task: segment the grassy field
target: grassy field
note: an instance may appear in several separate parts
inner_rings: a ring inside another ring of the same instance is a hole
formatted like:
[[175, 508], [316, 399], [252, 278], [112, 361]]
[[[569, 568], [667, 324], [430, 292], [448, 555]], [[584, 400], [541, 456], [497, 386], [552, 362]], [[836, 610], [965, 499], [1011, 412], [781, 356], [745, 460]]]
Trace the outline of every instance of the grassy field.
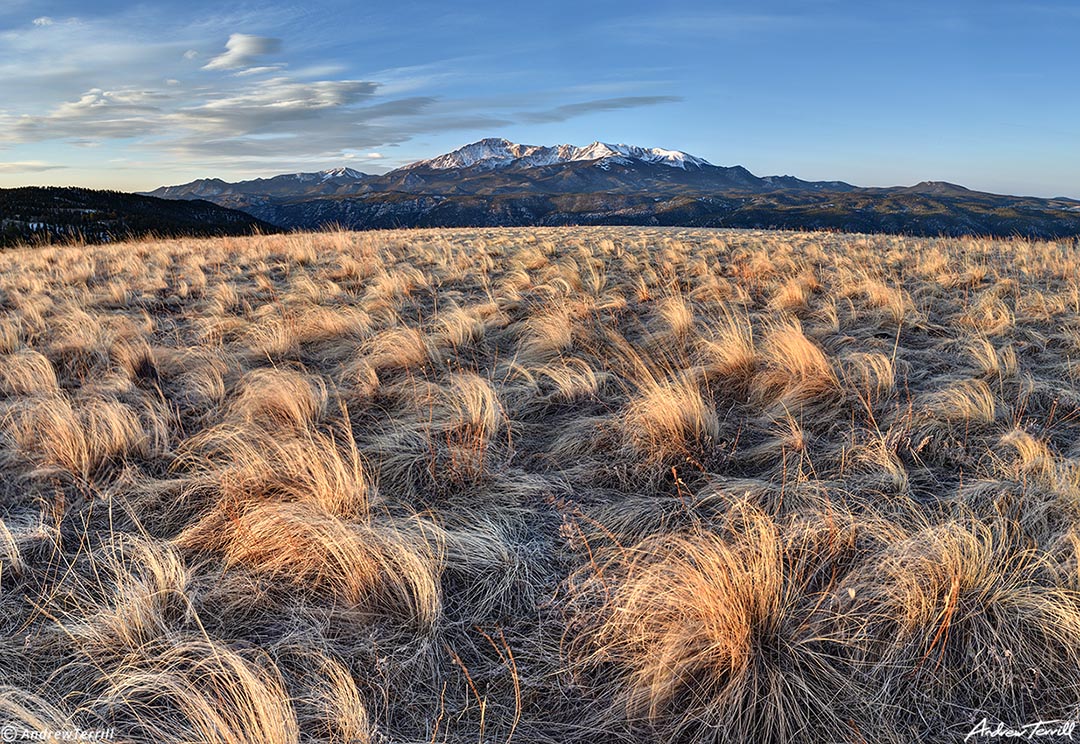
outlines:
[[116, 742], [176, 742], [873, 742], [960, 741], [982, 718], [1014, 724], [1080, 716], [1080, 247], [1076, 244], [676, 229], [576, 228], [327, 233], [22, 250], [0, 254], [0, 718], [26, 730], [115, 728]]

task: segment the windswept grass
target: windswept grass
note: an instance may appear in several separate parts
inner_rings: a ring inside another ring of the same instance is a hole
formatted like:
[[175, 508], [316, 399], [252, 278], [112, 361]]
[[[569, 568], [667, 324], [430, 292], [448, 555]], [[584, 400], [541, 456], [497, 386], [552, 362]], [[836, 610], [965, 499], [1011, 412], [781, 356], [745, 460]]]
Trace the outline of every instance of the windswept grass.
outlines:
[[570, 228], [303, 234], [16, 250], [0, 255], [0, 721], [31, 732], [115, 727], [119, 742], [749, 742], [959, 741], [983, 718], [1012, 725], [1080, 716], [1080, 248], [1076, 244], [680, 229]]

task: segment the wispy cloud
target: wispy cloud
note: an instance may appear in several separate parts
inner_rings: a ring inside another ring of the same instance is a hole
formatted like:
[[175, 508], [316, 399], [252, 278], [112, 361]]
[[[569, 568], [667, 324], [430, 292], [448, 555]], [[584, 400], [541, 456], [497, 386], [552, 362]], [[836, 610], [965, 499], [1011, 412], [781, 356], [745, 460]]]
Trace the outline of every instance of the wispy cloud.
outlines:
[[27, 115], [0, 120], [0, 124], [6, 124], [7, 140], [17, 142], [27, 142], [69, 138], [84, 140], [88, 138], [126, 138], [153, 133], [162, 112], [161, 105], [170, 98], [162, 92], [151, 90], [129, 90], [107, 91], [95, 88], [89, 90], [76, 100], [62, 103], [47, 114], [39, 116]]
[[[378, 87], [375, 82], [354, 80], [299, 82], [285, 76], [255, 82], [247, 89], [185, 106], [165, 117], [167, 122], [181, 131], [195, 132], [200, 136], [226, 137], [233, 140], [255, 135], [298, 133], [296, 125], [300, 121], [322, 120], [319, 130], [326, 126], [327, 120], [346, 118], [358, 122], [370, 117], [370, 110], [356, 106], [372, 97]], [[407, 112], [415, 111], [415, 105], [403, 104]]]
[[238, 33], [233, 33], [226, 43], [226, 51], [210, 60], [203, 68], [209, 70], [230, 70], [254, 66], [260, 57], [279, 52], [282, 47], [281, 39]]
[[266, 66], [259, 66], [242, 69], [232, 73], [239, 77], [249, 77], [258, 75], [262, 75], [280, 72], [285, 69], [285, 65], [270, 65]]
[[46, 16], [40, 16], [42, 17], [35, 18], [32, 22], [34, 26], [50, 26], [54, 24], [54, 20], [50, 17]]
[[19, 162], [4, 162], [0, 163], [0, 173], [42, 172], [46, 171], [63, 169], [67, 166], [50, 164], [40, 161], [23, 161]]
[[576, 117], [592, 113], [612, 111], [668, 103], [680, 102], [684, 98], [677, 96], [661, 95], [659, 96], [627, 96], [594, 100], [561, 105], [549, 110], [532, 112], [522, 112], [517, 115], [521, 121], [529, 123], [548, 123], [561, 122]]

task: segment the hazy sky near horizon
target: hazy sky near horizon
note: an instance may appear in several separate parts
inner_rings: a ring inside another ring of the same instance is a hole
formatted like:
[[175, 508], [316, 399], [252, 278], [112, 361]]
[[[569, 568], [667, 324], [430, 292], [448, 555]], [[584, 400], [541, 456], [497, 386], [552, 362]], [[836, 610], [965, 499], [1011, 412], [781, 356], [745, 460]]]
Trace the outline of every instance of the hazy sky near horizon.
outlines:
[[1073, 2], [922, 1], [592, 1], [535, 3], [323, 0], [262, 2], [128, 2], [124, 0], [4, 0], [0, 5], [0, 186], [53, 184], [140, 190], [212, 176], [233, 180], [344, 165], [376, 173], [492, 135], [530, 144], [618, 142], [685, 150], [719, 165], [742, 164], [758, 175], [789, 174], [808, 179], [839, 179], [872, 187], [941, 179], [996, 192], [1080, 198], [1080, 103], [1075, 81], [1080, 62], [1080, 4]]

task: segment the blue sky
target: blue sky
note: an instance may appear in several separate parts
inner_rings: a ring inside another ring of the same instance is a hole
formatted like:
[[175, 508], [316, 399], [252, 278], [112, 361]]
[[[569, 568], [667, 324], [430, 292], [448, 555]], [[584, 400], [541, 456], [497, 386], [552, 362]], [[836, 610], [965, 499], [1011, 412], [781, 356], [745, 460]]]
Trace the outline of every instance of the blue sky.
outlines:
[[0, 6], [0, 186], [56, 184], [139, 190], [215, 175], [231, 180], [345, 165], [376, 173], [491, 135], [531, 144], [618, 142], [685, 150], [720, 165], [742, 164], [758, 175], [789, 174], [809, 179], [842, 179], [861, 185], [897, 185], [932, 179], [998, 192], [1080, 197], [1080, 97], [1075, 93], [1080, 62], [1080, 3], [950, 2], [751, 1], [462, 3], [399, 0], [274, 2], [5, 0]]

